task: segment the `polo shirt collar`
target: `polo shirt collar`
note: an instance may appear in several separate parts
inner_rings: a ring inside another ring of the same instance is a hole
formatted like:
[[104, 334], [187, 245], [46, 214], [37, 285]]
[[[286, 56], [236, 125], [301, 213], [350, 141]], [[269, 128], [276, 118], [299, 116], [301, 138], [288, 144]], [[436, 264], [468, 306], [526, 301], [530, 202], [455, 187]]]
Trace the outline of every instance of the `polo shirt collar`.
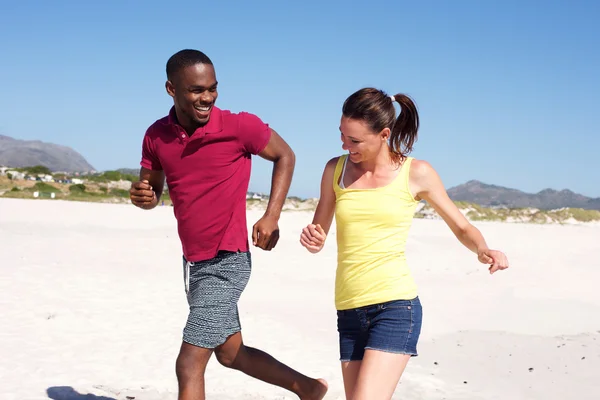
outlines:
[[[223, 125], [222, 112], [220, 109], [213, 105], [208, 123], [205, 125], [196, 129], [192, 137], [194, 138], [198, 137], [202, 137], [207, 134], [220, 133], [223, 129]], [[171, 125], [175, 125], [183, 129], [179, 123], [176, 114], [175, 108], [173, 105], [169, 112], [168, 119], [168, 123]]]

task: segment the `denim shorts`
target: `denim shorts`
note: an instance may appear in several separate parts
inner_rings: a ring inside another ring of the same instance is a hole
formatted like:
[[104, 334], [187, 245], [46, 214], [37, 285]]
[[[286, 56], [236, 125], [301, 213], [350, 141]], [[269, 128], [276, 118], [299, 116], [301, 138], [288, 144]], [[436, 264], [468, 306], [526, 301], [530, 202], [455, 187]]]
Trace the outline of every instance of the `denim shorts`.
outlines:
[[337, 311], [337, 324], [339, 335], [340, 357], [341, 362], [362, 360], [366, 349], [370, 349], [379, 351], [417, 356], [417, 343], [420, 335], [422, 322], [422, 308], [419, 298], [417, 297], [411, 300], [397, 300], [351, 309]]

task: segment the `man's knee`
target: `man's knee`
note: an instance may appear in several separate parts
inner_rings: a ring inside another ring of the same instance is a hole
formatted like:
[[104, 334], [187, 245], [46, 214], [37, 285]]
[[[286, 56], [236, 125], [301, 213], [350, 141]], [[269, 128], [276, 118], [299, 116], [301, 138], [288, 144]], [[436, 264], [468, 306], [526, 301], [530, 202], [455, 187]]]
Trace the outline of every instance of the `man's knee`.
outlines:
[[232, 348], [228, 346], [221, 346], [215, 349], [215, 355], [219, 363], [224, 366], [228, 368], [237, 369], [241, 369], [241, 363], [243, 360], [243, 352], [245, 352], [245, 347], [242, 345], [236, 349]]
[[212, 349], [207, 349], [194, 346], [184, 342], [183, 343], [176, 361], [176, 373], [179, 380], [183, 380], [196, 378], [199, 376], [203, 376], [209, 359], [212, 353]]

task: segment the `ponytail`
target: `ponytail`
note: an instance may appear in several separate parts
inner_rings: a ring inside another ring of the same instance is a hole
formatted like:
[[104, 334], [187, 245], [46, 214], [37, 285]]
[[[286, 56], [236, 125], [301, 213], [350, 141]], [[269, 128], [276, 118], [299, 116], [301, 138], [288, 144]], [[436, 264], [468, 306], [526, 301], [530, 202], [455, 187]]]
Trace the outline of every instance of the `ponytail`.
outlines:
[[395, 161], [401, 161], [412, 151], [414, 143], [417, 139], [417, 134], [419, 126], [419, 116], [416, 106], [411, 98], [403, 94], [397, 94], [389, 97], [399, 103], [401, 110], [392, 128], [389, 142], [390, 150]]

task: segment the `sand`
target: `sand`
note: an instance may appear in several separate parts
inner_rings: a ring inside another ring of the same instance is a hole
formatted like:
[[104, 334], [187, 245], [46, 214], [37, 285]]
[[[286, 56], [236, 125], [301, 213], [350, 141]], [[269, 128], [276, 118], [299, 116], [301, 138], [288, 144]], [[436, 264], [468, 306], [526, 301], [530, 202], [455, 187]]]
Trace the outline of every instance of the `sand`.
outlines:
[[[178, 236], [171, 206], [144, 212], [132, 206], [40, 200], [0, 199], [0, 398], [4, 400], [53, 399], [57, 400], [176, 399], [177, 387], [174, 366], [187, 313]], [[417, 281], [424, 310], [424, 321], [418, 357], [412, 359], [396, 391], [394, 399], [495, 399], [597, 399], [600, 391], [600, 294], [595, 290], [600, 278], [600, 226], [588, 225], [567, 226], [500, 223], [477, 223], [491, 246], [507, 252], [512, 268], [493, 276], [455, 239], [443, 221], [415, 219], [407, 249], [409, 263]], [[338, 356], [333, 290], [336, 245], [333, 234], [323, 252], [313, 256], [298, 244], [300, 230], [313, 218], [309, 212], [285, 212], [280, 220], [281, 240], [274, 251], [253, 250], [254, 267], [251, 279], [239, 305], [246, 344], [262, 349], [307, 374], [328, 379], [331, 388], [325, 399], [344, 399]], [[290, 393], [220, 366], [213, 357], [207, 371], [207, 399], [295, 399]], [[260, 216], [260, 211], [253, 210], [247, 215], [250, 227]]]

